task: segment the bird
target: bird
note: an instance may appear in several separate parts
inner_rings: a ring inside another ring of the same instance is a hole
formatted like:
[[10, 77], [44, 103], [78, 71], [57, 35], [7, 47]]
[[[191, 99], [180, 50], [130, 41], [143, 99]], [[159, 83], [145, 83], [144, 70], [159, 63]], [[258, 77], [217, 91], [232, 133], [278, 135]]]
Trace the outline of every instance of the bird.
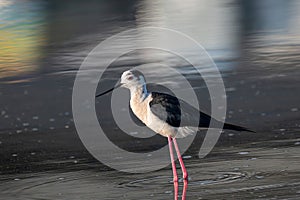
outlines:
[[[165, 137], [167, 137], [173, 175], [173, 181], [178, 183], [178, 178], [173, 150], [173, 144], [181, 167], [183, 177], [184, 181], [188, 179], [188, 174], [181, 155], [177, 142], [177, 138], [183, 138], [193, 133], [202, 128], [209, 128], [210, 123], [214, 120], [215, 124], [221, 123], [224, 129], [253, 132], [255, 132], [244, 127], [226, 123], [223, 124], [209, 115], [195, 108], [186, 102], [176, 97], [169, 94], [157, 92], [149, 92], [147, 89], [147, 85], [145, 77], [141, 72], [135, 69], [130, 69], [122, 73], [120, 80], [114, 87], [97, 95], [96, 98], [106, 94], [117, 88], [122, 87], [129, 89], [130, 93], [130, 107], [136, 117], [144, 123], [144, 124], [155, 132]], [[197, 115], [201, 117], [195, 117]]]

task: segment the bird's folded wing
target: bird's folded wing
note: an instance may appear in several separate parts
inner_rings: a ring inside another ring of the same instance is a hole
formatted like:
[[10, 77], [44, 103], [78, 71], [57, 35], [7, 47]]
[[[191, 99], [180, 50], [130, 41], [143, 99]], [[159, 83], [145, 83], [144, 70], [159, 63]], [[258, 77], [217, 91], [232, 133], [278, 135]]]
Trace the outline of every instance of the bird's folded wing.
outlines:
[[160, 119], [163, 120], [173, 127], [183, 127], [187, 126], [194, 127], [201, 127], [205, 128], [208, 127], [211, 120], [210, 116], [204, 113], [199, 111], [195, 108], [186, 102], [168, 94], [152, 92], [152, 100], [149, 104], [152, 113]]

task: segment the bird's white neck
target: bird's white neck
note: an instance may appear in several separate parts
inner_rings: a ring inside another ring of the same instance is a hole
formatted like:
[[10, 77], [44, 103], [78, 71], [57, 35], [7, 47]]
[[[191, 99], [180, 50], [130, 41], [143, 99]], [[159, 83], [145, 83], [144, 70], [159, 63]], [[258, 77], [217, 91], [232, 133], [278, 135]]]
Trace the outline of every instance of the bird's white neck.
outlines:
[[144, 101], [148, 96], [149, 94], [147, 90], [146, 84], [142, 84], [144, 85], [134, 86], [136, 87], [132, 87], [128, 88], [130, 89], [131, 98], [139, 99], [140, 102]]

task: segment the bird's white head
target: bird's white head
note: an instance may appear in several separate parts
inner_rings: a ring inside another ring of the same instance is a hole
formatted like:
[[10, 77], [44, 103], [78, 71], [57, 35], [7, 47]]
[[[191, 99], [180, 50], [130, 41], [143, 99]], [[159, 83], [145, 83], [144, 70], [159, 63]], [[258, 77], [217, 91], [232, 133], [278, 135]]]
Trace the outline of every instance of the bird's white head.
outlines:
[[96, 95], [96, 97], [98, 97], [108, 93], [119, 87], [123, 87], [128, 88], [131, 92], [132, 94], [137, 93], [141, 94], [142, 99], [145, 99], [148, 95], [147, 89], [146, 87], [146, 83], [144, 75], [140, 72], [136, 70], [130, 70], [123, 72], [123, 73], [121, 77], [120, 83], [116, 85], [112, 88], [100, 94]]
[[144, 86], [146, 83], [144, 75], [139, 71], [137, 70], [128, 70], [124, 72], [123, 73], [121, 77], [121, 82], [120, 80], [121, 87], [125, 87], [126, 88], [131, 89], [139, 87], [144, 87]]

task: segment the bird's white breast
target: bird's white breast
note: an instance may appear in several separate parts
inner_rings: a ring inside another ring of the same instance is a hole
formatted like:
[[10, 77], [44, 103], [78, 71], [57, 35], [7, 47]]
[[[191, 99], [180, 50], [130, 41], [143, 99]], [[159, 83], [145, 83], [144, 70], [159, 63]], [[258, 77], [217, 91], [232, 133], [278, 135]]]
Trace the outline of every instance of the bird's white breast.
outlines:
[[148, 95], [146, 99], [142, 100], [137, 96], [133, 95], [131, 98], [130, 102], [130, 106], [133, 112], [144, 124], [157, 133], [161, 134], [161, 135], [166, 137], [169, 136], [175, 137], [176, 133], [176, 128], [173, 127], [166, 123], [166, 121], [160, 119], [152, 113], [150, 108], [149, 103], [152, 99], [151, 95], [152, 94]]
[[151, 102], [150, 95], [145, 99], [143, 100], [136, 95], [133, 95], [130, 100], [130, 106], [133, 112], [143, 123], [147, 124], [149, 105], [150, 100]]

